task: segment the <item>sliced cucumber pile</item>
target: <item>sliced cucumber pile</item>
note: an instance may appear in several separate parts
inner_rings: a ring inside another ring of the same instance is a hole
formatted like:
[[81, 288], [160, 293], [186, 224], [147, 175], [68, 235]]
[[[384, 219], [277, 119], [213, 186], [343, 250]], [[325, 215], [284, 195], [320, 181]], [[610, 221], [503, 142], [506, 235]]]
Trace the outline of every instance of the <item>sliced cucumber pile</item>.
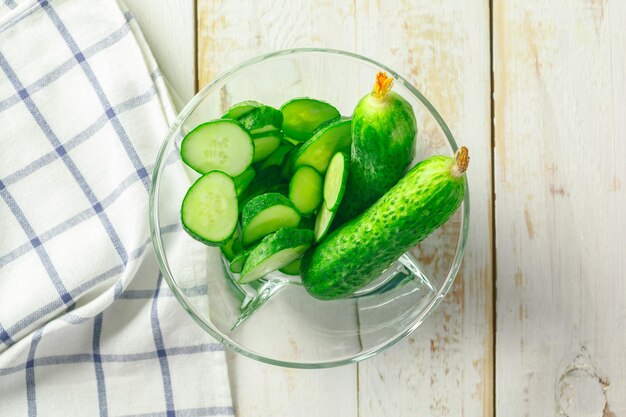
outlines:
[[[181, 209], [181, 217], [187, 232], [197, 239], [209, 245], [219, 245], [224, 256], [230, 263], [230, 272], [245, 274], [242, 282], [248, 282], [277, 269], [286, 274], [297, 275], [300, 267], [299, 260], [305, 250], [314, 241], [318, 241], [326, 234], [345, 188], [347, 169], [347, 154], [351, 145], [350, 119], [340, 117], [339, 111], [328, 103], [310, 98], [298, 98], [285, 103], [280, 110], [255, 101], [244, 101], [231, 106], [220, 119], [201, 124], [184, 138], [180, 149], [184, 163], [205, 176], [191, 187]], [[268, 259], [260, 257], [259, 252], [248, 261], [256, 246], [273, 247]], [[303, 243], [292, 245], [291, 234], [308, 236]]]

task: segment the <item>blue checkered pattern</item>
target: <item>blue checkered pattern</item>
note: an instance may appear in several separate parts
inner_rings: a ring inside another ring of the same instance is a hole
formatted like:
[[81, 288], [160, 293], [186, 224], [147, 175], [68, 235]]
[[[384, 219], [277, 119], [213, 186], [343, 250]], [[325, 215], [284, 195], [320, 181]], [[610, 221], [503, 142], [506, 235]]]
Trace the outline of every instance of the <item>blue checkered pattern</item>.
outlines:
[[[131, 15], [116, 1], [42, 0], [4, 0], [0, 5], [0, 199], [0, 337], [0, 416], [88, 415], [93, 416], [178, 416], [233, 415], [222, 346], [208, 337], [187, 316], [163, 282], [150, 245], [147, 212], [149, 184], [157, 149], [174, 114], [163, 80]], [[186, 239], [178, 223], [163, 227], [161, 232], [172, 239]], [[184, 289], [187, 297], [206, 297], [206, 284]], [[177, 154], [172, 154], [167, 163], [179, 163]]]

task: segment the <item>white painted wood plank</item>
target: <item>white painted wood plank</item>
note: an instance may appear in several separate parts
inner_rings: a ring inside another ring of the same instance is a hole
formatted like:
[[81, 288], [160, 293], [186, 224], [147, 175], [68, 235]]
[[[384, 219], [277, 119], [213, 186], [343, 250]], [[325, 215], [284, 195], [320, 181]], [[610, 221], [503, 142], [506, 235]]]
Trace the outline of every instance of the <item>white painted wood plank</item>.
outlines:
[[471, 160], [468, 176], [471, 198], [471, 223], [469, 239], [462, 269], [451, 292], [435, 312], [408, 339], [384, 353], [359, 364], [359, 417], [406, 416], [493, 416], [492, 253], [490, 98], [489, 18], [488, 2], [478, 0], [434, 2], [425, 0], [391, 3], [364, 0], [357, 2], [357, 51], [384, 62], [406, 77], [427, 96], [443, 116], [459, 143], [469, 147]]
[[[275, 50], [314, 45], [350, 49], [354, 49], [353, 3], [337, 2], [311, 2], [303, 0], [286, 2], [277, 7], [276, 2], [251, 0], [235, 2], [215, 0], [200, 0], [198, 4], [199, 40], [198, 46], [199, 82], [201, 87], [210, 82], [220, 73], [246, 59]], [[324, 417], [328, 416], [357, 417], [357, 389], [356, 366], [352, 366], [325, 370], [298, 370], [281, 368], [263, 364], [229, 352], [228, 359], [232, 390], [237, 417], [273, 416], [278, 417]], [[282, 315], [283, 319], [290, 318], [287, 312]]]
[[171, 85], [173, 94], [177, 94], [182, 102], [186, 103], [195, 93], [195, 19], [194, 0], [126, 0], [127, 6], [136, 19], [148, 44], [149, 44], [161, 71], [166, 79]]
[[565, 0], [512, 2], [496, 0], [494, 12], [496, 210], [497, 238], [497, 394], [496, 409], [498, 414], [510, 416], [626, 416], [626, 265], [624, 233], [626, 229], [626, 45], [626, 3], [622, 1]]

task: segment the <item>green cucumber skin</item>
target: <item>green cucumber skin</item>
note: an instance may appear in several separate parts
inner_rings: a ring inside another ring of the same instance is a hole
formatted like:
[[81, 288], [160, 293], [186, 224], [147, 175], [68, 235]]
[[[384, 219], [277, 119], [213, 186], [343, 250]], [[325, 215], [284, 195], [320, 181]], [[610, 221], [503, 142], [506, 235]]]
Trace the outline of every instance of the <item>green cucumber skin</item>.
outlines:
[[270, 256], [282, 250], [299, 247], [305, 245], [310, 245], [313, 241], [313, 232], [305, 229], [289, 228], [282, 228], [263, 238], [259, 244], [251, 252], [248, 256], [241, 273], [240, 282], [245, 280], [245, 275]]
[[294, 205], [288, 198], [281, 194], [277, 193], [266, 193], [249, 200], [243, 208], [242, 213], [242, 228], [245, 229], [251, 221], [255, 217], [261, 212], [273, 206], [278, 205], [288, 206], [298, 212]]
[[350, 171], [343, 203], [339, 209], [335, 226], [355, 217], [372, 204], [393, 186], [402, 177], [412, 160], [414, 153], [414, 143], [417, 132], [415, 115], [411, 105], [403, 98], [395, 92], [388, 92], [382, 100], [370, 93], [360, 100], [355, 109], [352, 119], [352, 138]]
[[282, 127], [283, 119], [283, 115], [281, 111], [269, 106], [260, 106], [245, 114], [236, 120], [249, 131], [252, 131], [266, 126], [267, 122], [279, 129]]
[[450, 171], [455, 162], [453, 157], [434, 156], [416, 165], [388, 192], [358, 217], [345, 224], [325, 238], [321, 243], [307, 252], [303, 258], [301, 268], [302, 282], [309, 293], [319, 299], [335, 299], [348, 296], [378, 277], [380, 273], [405, 252], [447, 221], [452, 214], [457, 210], [464, 198], [466, 184], [464, 176], [454, 177]]

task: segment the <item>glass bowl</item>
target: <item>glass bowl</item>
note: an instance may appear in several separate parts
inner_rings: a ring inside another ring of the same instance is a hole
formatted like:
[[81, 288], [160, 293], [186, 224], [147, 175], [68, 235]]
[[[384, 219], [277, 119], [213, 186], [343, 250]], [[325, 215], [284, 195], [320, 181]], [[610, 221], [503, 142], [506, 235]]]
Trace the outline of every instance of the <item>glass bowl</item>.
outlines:
[[461, 207], [447, 223], [389, 267], [378, 279], [352, 297], [334, 301], [320, 301], [308, 295], [297, 278], [274, 272], [263, 279], [248, 285], [237, 284], [218, 248], [206, 246], [189, 237], [182, 229], [180, 221], [180, 204], [188, 188], [199, 175], [186, 167], [179, 158], [179, 146], [184, 135], [199, 124], [220, 117], [232, 104], [245, 100], [254, 100], [276, 107], [292, 98], [307, 96], [327, 101], [337, 107], [343, 115], [350, 116], [358, 100], [372, 89], [376, 72], [384, 70], [395, 79], [393, 90], [403, 96], [413, 106], [418, 126], [414, 163], [434, 154], [453, 155], [458, 147], [446, 124], [430, 102], [414, 87], [391, 69], [370, 59], [349, 52], [321, 49], [293, 49], [268, 54], [245, 62], [218, 77], [198, 93], [181, 111], [161, 147], [153, 173], [150, 197], [150, 216], [152, 240], [163, 276], [181, 305], [205, 331], [232, 350], [262, 362], [296, 368], [323, 368], [358, 362], [388, 348], [414, 331], [437, 306], [449, 290], [460, 266], [468, 233], [469, 197], [467, 193]]

